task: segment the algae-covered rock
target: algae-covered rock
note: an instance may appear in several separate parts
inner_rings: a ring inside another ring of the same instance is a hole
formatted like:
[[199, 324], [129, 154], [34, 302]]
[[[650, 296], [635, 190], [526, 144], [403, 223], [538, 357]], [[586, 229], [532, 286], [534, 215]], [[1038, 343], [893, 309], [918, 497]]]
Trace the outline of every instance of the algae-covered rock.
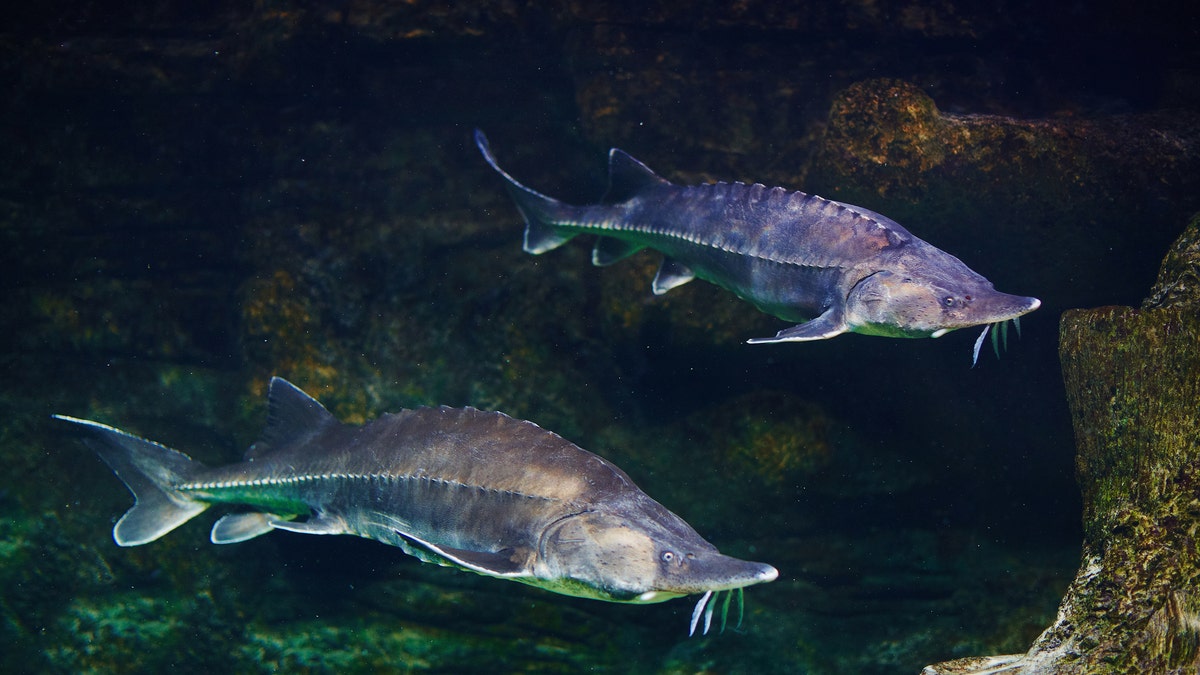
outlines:
[[1200, 290], [1195, 283], [1200, 267], [1195, 243], [1200, 232], [1198, 215], [1165, 260], [1157, 287], [1143, 309], [1112, 307], [1070, 311], [1062, 318], [1060, 353], [1077, 439], [1077, 473], [1083, 495], [1085, 539], [1082, 566], [1061, 604], [1057, 621], [1037, 639], [1027, 654], [964, 660], [927, 667], [926, 674], [1005, 673], [1027, 675], [1046, 673], [1196, 673], [1200, 668], [1200, 309]]
[[[921, 237], [971, 261], [981, 253], [988, 261], [982, 272], [1000, 286], [1007, 277], [1042, 290], [1047, 310], [1109, 302], [1132, 302], [1131, 289], [1145, 288], [1158, 255], [1178, 234], [1176, 219], [1186, 218], [1197, 206], [1192, 196], [1200, 193], [1200, 119], [1194, 115], [1132, 114], [1083, 118], [1072, 116], [1021, 118], [1003, 115], [944, 112], [924, 90], [911, 82], [875, 78], [858, 82], [835, 94], [826, 126], [802, 188], [828, 197], [872, 208], [894, 218]], [[1001, 254], [1021, 250], [1019, 257]]]
[[1196, 311], [1200, 303], [1200, 229], [1193, 224], [1176, 240], [1161, 265], [1157, 281], [1150, 294], [1142, 305], [1142, 309], [1147, 309], [1171, 307]]

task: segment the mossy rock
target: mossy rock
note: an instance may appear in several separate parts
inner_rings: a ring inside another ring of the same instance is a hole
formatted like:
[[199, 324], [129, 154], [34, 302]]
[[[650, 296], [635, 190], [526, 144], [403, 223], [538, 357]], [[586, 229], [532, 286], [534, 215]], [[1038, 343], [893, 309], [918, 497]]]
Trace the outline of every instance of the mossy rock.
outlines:
[[1198, 215], [1168, 255], [1158, 285], [1143, 309], [1111, 307], [1066, 312], [1061, 321], [1060, 351], [1066, 388], [1076, 431], [1078, 477], [1083, 494], [1085, 539], [1082, 566], [1060, 605], [1058, 620], [1037, 639], [1027, 654], [962, 660], [925, 668], [928, 675], [958, 675], [983, 672], [1028, 675], [1047, 673], [1196, 673], [1200, 668], [1200, 333], [1200, 293], [1194, 281], [1200, 277], [1200, 219]]

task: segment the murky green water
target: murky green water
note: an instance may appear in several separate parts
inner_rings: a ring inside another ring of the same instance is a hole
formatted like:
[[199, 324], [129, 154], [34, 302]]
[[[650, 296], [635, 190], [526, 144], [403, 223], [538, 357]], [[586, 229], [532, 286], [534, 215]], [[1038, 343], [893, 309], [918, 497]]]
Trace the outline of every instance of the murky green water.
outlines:
[[[1167, 235], [1155, 232], [1118, 273], [1104, 274], [1105, 244], [1127, 240], [1093, 219], [1032, 221], [1044, 193], [1008, 210], [988, 207], [986, 192], [955, 192], [955, 175], [914, 165], [919, 185], [888, 196], [812, 160], [831, 94], [873, 73], [880, 51], [852, 65], [794, 61], [793, 79], [836, 73], [808, 109], [789, 108], [778, 76], [756, 75], [777, 35], [751, 26], [744, 68], [724, 67], [719, 83], [704, 70], [742, 52], [736, 35], [718, 31], [689, 42], [676, 31], [624, 30], [602, 21], [487, 11], [472, 24], [455, 14], [356, 14], [358, 23], [311, 10], [228, 17], [143, 16], [43, 26], [3, 42], [13, 57], [0, 229], [7, 269], [0, 439], [0, 642], [12, 672], [378, 672], [563, 672], [894, 673], [959, 656], [1022, 651], [1047, 624], [1079, 560], [1078, 499], [1072, 478], [1073, 444], [1056, 357], [1057, 313], [1071, 305], [1137, 301], [1148, 287]], [[110, 528], [133, 501], [108, 468], [51, 422], [52, 412], [94, 419], [155, 439], [213, 465], [236, 461], [264, 424], [266, 381], [274, 373], [291, 379], [351, 423], [416, 405], [477, 406], [533, 421], [612, 461], [724, 552], [777, 566], [779, 581], [746, 589], [746, 618], [739, 629], [688, 639], [693, 598], [649, 606], [606, 605], [422, 564], [399, 550], [354, 538], [275, 534], [225, 548], [208, 544], [209, 513], [144, 548], [117, 548]], [[969, 368], [973, 330], [934, 340], [893, 340], [849, 335], [824, 343], [752, 347], [744, 339], [773, 333], [784, 325], [702, 281], [654, 298], [648, 289], [658, 258], [646, 252], [611, 268], [593, 268], [583, 241], [535, 258], [522, 252], [520, 218], [470, 142], [473, 127], [485, 128], [515, 175], [550, 194], [585, 202], [603, 192], [604, 146], [616, 142], [673, 180], [757, 180], [817, 191], [887, 213], [1009, 290], [1044, 298], [1008, 352]], [[605, 59], [646, 69], [605, 73]], [[920, 54], [911, 70], [928, 74], [932, 56]]]

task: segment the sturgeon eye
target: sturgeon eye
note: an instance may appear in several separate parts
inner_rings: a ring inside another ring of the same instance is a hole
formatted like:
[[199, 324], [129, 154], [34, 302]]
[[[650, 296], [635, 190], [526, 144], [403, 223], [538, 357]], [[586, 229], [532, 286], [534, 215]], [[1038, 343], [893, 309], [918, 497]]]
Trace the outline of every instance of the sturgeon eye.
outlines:
[[953, 307], [955, 303], [955, 298], [952, 296], [947, 296], [943, 301], [946, 307]]
[[662, 552], [661, 557], [662, 561], [668, 563], [672, 562], [675, 558], [675, 554], [670, 550]]

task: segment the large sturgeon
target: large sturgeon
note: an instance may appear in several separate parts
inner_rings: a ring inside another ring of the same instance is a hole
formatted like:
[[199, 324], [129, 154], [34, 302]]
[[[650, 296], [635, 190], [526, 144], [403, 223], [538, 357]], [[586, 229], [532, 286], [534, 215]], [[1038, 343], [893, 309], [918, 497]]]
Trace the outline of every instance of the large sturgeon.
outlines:
[[550, 251], [583, 232], [599, 235], [591, 257], [595, 265], [609, 265], [647, 247], [665, 254], [651, 288], [657, 296], [698, 277], [731, 291], [767, 313], [799, 324], [779, 331], [774, 337], [750, 339], [751, 343], [821, 340], [847, 332], [894, 337], [938, 337], [958, 328], [1003, 323], [1039, 308], [1039, 299], [996, 292], [992, 283], [953, 256], [919, 239], [893, 220], [873, 211], [796, 191], [733, 182], [679, 187], [660, 177], [639, 161], [615, 147], [609, 154], [609, 190], [600, 204], [583, 206], [565, 204], [522, 185], [499, 166], [482, 131], [476, 130], [475, 140], [485, 159], [502, 177], [526, 222], [524, 250], [535, 255]]
[[317, 401], [281, 378], [273, 378], [269, 388], [267, 429], [242, 462], [211, 469], [177, 451], [97, 422], [58, 415], [54, 417], [70, 423], [134, 493], [135, 505], [117, 522], [112, 535], [119, 546], [137, 546], [156, 540], [214, 504], [243, 505], [250, 510], [224, 515], [211, 529], [214, 544], [239, 543], [277, 529], [310, 534], [353, 534], [396, 546], [421, 560], [520, 582], [562, 594], [616, 602], [650, 603], [698, 593], [703, 595], [692, 615], [693, 633], [703, 611], [706, 633], [718, 593], [748, 586], [777, 579], [776, 568], [723, 555], [688, 524], [640, 490], [620, 468], [533, 423], [471, 408], [420, 408], [387, 415], [359, 427], [341, 424]]

